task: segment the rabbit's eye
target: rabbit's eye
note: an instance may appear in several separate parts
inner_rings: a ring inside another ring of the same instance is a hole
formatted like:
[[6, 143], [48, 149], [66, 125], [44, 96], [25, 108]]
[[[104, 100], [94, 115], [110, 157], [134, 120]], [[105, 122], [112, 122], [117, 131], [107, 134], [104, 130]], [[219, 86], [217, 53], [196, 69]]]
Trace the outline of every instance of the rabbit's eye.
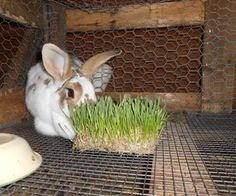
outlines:
[[68, 97], [73, 98], [74, 98], [74, 90], [70, 88], [67, 88], [68, 94], [67, 92]]

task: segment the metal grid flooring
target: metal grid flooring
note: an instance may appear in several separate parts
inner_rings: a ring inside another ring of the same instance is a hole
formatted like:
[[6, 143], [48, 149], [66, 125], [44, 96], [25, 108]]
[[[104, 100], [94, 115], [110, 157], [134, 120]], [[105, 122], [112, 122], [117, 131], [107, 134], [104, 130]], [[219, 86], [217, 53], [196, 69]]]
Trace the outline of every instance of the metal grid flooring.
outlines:
[[188, 124], [192, 133], [196, 146], [203, 161], [220, 195], [236, 195], [236, 115], [213, 115], [209, 116], [207, 115], [189, 114], [187, 117]]
[[[180, 116], [177, 117], [172, 117], [167, 125], [161, 141], [159, 143], [157, 149], [157, 155], [156, 170], [155, 181], [156, 185], [155, 190], [157, 190], [155, 194], [159, 196], [166, 195], [178, 195], [180, 196], [185, 195], [189, 195], [193, 196], [198, 195], [207, 196], [218, 195], [218, 194], [203, 161], [202, 160], [198, 150], [196, 147], [192, 133], [192, 131], [189, 127], [184, 114], [181, 119]], [[177, 122], [176, 118], [178, 118]]]
[[153, 155], [140, 156], [124, 154], [91, 151], [81, 152], [72, 150], [72, 143], [62, 138], [58, 138], [46, 137], [38, 134], [33, 130], [32, 123], [24, 122], [25, 123], [18, 124], [6, 129], [2, 129], [1, 132], [13, 133], [24, 137], [35, 151], [40, 153], [43, 157], [43, 165], [32, 175], [18, 182], [3, 188], [0, 188], [0, 195], [18, 196], [23, 195], [41, 195], [45, 196], [54, 195], [60, 196], [83, 195], [149, 195], [152, 169]]
[[40, 169], [32, 175], [16, 183], [0, 189], [0, 195], [64, 195], [181, 195], [195, 195], [204, 196], [227, 195], [236, 195], [236, 115], [207, 115], [195, 113], [189, 113], [187, 114], [180, 114], [171, 118], [166, 127], [161, 140], [158, 141], [156, 155], [139, 156], [133, 155], [99, 152], [84, 152], [72, 151], [70, 142], [60, 138], [52, 138], [39, 135], [34, 131], [31, 122], [25, 122], [6, 128], [2, 128], [0, 132], [8, 132], [17, 134], [23, 137], [29, 142], [33, 149], [43, 155], [44, 161]]

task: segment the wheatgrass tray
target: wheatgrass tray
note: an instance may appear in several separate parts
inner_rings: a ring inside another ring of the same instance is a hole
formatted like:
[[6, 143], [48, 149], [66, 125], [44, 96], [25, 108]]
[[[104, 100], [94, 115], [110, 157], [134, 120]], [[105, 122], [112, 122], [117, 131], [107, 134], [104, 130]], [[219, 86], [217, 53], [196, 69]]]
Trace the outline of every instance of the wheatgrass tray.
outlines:
[[163, 128], [168, 117], [168, 114], [166, 110], [160, 106], [160, 100], [158, 99], [154, 100], [144, 97], [133, 98], [126, 96], [116, 103], [108, 96], [103, 97], [98, 97], [96, 104], [86, 103], [81, 105], [70, 110], [70, 119], [76, 130], [77, 134], [76, 138], [74, 140], [74, 147], [82, 151], [87, 150], [97, 150], [114, 152], [144, 154], [154, 154], [155, 146], [157, 140], [160, 135]]

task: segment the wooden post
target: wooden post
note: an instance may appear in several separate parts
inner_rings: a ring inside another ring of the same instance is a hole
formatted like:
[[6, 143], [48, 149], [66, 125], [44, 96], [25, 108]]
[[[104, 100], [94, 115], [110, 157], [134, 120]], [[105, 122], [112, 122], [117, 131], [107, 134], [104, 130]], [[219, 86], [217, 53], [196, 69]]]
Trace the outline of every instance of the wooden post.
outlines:
[[66, 31], [65, 9], [66, 8], [57, 3], [50, 1], [46, 3], [45, 2], [43, 11], [44, 13], [44, 42], [50, 42], [55, 44], [60, 47], [60, 48], [65, 49]]
[[234, 88], [235, 72], [236, 54], [235, 56], [236, 46], [235, 44], [236, 38], [235, 28], [236, 24], [236, 4], [232, 2], [235, 0], [223, 1], [210, 0], [206, 1], [205, 32], [204, 36], [203, 57], [202, 100], [202, 112], [225, 113], [231, 113], [233, 108], [233, 96]]

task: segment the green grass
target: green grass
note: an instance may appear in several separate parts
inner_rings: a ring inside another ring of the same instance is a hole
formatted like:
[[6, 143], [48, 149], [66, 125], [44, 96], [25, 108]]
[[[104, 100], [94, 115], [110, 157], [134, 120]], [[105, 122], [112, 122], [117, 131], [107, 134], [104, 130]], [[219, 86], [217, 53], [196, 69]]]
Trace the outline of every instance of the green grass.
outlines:
[[142, 154], [155, 149], [148, 149], [148, 147], [152, 148], [166, 121], [168, 116], [167, 112], [162, 108], [160, 106], [160, 100], [151, 100], [147, 98], [131, 98], [126, 96], [117, 104], [112, 101], [111, 97], [99, 97], [97, 102], [95, 105], [89, 104], [83, 104], [79, 107], [70, 109], [70, 117], [73, 124], [77, 131], [77, 138], [75, 142], [76, 146], [82, 150], [95, 149], [113, 151], [120, 151], [140, 153]]

